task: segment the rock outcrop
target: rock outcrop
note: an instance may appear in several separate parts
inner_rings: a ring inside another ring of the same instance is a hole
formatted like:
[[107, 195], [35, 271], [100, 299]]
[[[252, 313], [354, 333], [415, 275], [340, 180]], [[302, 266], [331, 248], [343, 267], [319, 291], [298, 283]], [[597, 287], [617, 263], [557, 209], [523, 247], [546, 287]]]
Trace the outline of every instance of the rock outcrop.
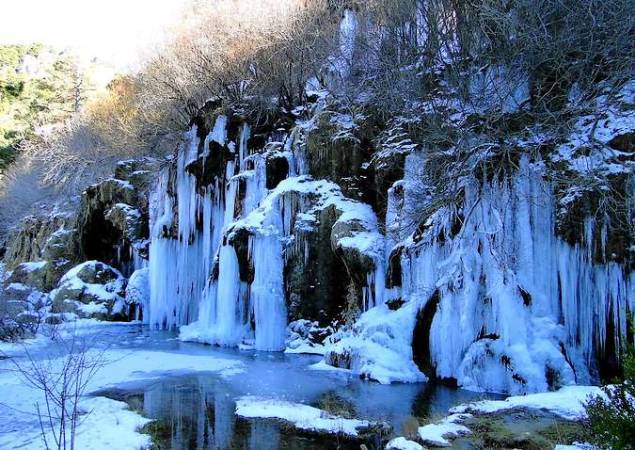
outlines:
[[158, 161], [151, 159], [138, 160], [120, 162], [115, 172], [115, 177], [89, 187], [82, 195], [76, 227], [77, 231], [78, 251], [82, 259], [97, 259], [117, 267], [129, 276], [135, 268], [135, 258], [147, 258], [148, 216], [149, 190], [156, 175]]

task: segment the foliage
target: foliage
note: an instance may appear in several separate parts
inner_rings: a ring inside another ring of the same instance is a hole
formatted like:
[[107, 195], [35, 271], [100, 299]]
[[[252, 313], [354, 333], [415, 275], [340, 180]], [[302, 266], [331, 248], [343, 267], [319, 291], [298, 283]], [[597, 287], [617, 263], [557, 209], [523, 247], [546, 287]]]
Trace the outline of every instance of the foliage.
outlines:
[[15, 159], [20, 144], [26, 140], [35, 138], [38, 128], [45, 125], [57, 123], [66, 119], [78, 107], [77, 89], [79, 81], [77, 65], [69, 55], [55, 52], [40, 45], [11, 45], [0, 47], [0, 171]]
[[603, 387], [605, 396], [597, 396], [591, 399], [585, 408], [589, 417], [588, 422], [593, 442], [601, 448], [609, 448], [615, 450], [624, 450], [635, 449], [635, 345], [624, 355], [624, 380], [620, 383]]

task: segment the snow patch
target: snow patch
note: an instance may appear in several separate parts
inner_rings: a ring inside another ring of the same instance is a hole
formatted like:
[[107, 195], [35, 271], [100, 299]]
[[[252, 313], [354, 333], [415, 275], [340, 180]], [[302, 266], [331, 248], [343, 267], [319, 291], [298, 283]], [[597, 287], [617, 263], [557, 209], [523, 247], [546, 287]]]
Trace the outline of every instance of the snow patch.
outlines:
[[261, 399], [253, 397], [242, 397], [236, 401], [236, 414], [241, 417], [252, 418], [259, 418], [280, 419], [291, 423], [297, 428], [304, 430], [323, 433], [344, 434], [351, 436], [358, 436], [359, 429], [371, 427], [371, 423], [365, 420], [349, 419], [332, 415], [322, 410], [304, 404], [268, 399]]
[[449, 412], [458, 413], [490, 414], [519, 409], [525, 409], [545, 411], [568, 420], [579, 420], [586, 417], [585, 405], [590, 397], [604, 395], [601, 389], [595, 386], [567, 386], [555, 392], [536, 393], [523, 396], [511, 396], [504, 400], [488, 400], [462, 405], [452, 408]]
[[416, 442], [407, 439], [403, 437], [400, 437], [390, 440], [386, 446], [386, 450], [424, 450], [424, 447]]
[[429, 424], [418, 428], [418, 434], [424, 444], [439, 447], [447, 447], [451, 445], [450, 441], [447, 439], [452, 439], [463, 436], [469, 435], [472, 433], [470, 429], [463, 425], [457, 422], [465, 420], [468, 416], [464, 415], [453, 415], [446, 418], [439, 423], [435, 424]]

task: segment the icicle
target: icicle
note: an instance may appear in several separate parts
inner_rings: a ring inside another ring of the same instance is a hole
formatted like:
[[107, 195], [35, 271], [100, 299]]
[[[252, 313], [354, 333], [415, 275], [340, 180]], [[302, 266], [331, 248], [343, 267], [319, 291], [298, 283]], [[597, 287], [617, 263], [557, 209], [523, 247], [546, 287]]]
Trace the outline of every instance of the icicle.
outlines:
[[254, 280], [251, 286], [251, 304], [253, 305], [255, 321], [255, 348], [259, 350], [272, 351], [283, 350], [285, 346], [285, 337], [287, 321], [287, 315], [283, 275], [282, 245], [277, 236], [265, 234], [256, 236], [250, 240], [251, 258], [254, 264], [255, 272]]
[[251, 130], [249, 126], [246, 123], [242, 128], [240, 137], [239, 148], [239, 168], [241, 173], [246, 170], [245, 163], [246, 165], [246, 159], [248, 155], [249, 150], [248, 149], [248, 141], [250, 136]]
[[215, 123], [214, 128], [210, 136], [210, 140], [216, 142], [222, 146], [226, 145], [227, 141], [227, 124], [228, 118], [224, 115], [219, 115], [216, 119]]
[[[151, 214], [150, 221], [152, 243], [150, 249], [150, 281], [151, 291], [150, 310], [144, 319], [149, 323], [156, 326], [169, 328], [188, 323], [197, 317], [199, 305], [206, 278], [204, 259], [204, 241], [197, 230], [197, 220], [203, 201], [198, 194], [196, 188], [196, 179], [185, 171], [187, 163], [196, 159], [198, 150], [197, 130], [194, 126], [187, 135], [187, 147], [177, 156], [176, 173], [176, 199], [172, 199], [169, 194], [170, 173], [168, 168], [164, 171], [151, 198]], [[177, 240], [163, 234], [174, 227], [172, 216], [176, 205], [178, 223]]]
[[234, 249], [230, 246], [221, 246], [219, 268], [219, 278], [216, 305], [216, 312], [217, 342], [226, 345], [237, 345], [243, 337], [241, 334], [241, 315], [239, 309], [239, 305], [241, 304], [239, 270], [238, 260]]
[[344, 17], [340, 24], [340, 52], [343, 58], [344, 67], [341, 69], [348, 72], [352, 62], [355, 45], [355, 42], [358, 24], [356, 15], [352, 10], [348, 9], [344, 12]]

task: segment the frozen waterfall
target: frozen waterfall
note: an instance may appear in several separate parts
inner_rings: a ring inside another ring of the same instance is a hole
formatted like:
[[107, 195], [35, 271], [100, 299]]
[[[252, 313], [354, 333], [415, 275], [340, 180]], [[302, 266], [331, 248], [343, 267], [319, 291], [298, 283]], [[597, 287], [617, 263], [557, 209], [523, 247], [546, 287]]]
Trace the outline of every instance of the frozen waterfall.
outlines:
[[[626, 334], [634, 278], [617, 262], [598, 262], [593, 253], [594, 245], [605, 246], [607, 231], [593, 219], [586, 219], [579, 244], [571, 245], [556, 235], [556, 200], [551, 186], [541, 177], [540, 166], [523, 159], [514, 177], [492, 181], [465, 180], [460, 203], [438, 208], [427, 220], [418, 236], [400, 224], [411, 222], [422, 198], [415, 193], [426, 188], [421, 169], [425, 160], [415, 152], [406, 157], [405, 177], [389, 191], [384, 234], [371, 206], [346, 198], [337, 184], [307, 176], [301, 127], [269, 135], [262, 149], [249, 149], [251, 130], [245, 123], [231, 129], [229, 118], [220, 115], [209, 134], [202, 139], [194, 126], [176, 156], [161, 173], [150, 201], [151, 242], [149, 267], [150, 299], [143, 320], [156, 327], [180, 327], [181, 339], [230, 346], [246, 346], [260, 350], [283, 351], [289, 312], [287, 272], [290, 261], [309, 263], [311, 251], [305, 231], [315, 230], [323, 212], [334, 208], [330, 245], [349, 270], [368, 271], [357, 275], [362, 316], [353, 329], [333, 344], [330, 353], [347, 353], [351, 369], [379, 380], [416, 381], [426, 375], [455, 381], [459, 385], [491, 391], [518, 392], [538, 391], [574, 383], [588, 383], [598, 379], [597, 360], [621, 347]], [[287, 177], [270, 186], [270, 160], [286, 159]], [[387, 283], [387, 272], [398, 263], [398, 279]]]

